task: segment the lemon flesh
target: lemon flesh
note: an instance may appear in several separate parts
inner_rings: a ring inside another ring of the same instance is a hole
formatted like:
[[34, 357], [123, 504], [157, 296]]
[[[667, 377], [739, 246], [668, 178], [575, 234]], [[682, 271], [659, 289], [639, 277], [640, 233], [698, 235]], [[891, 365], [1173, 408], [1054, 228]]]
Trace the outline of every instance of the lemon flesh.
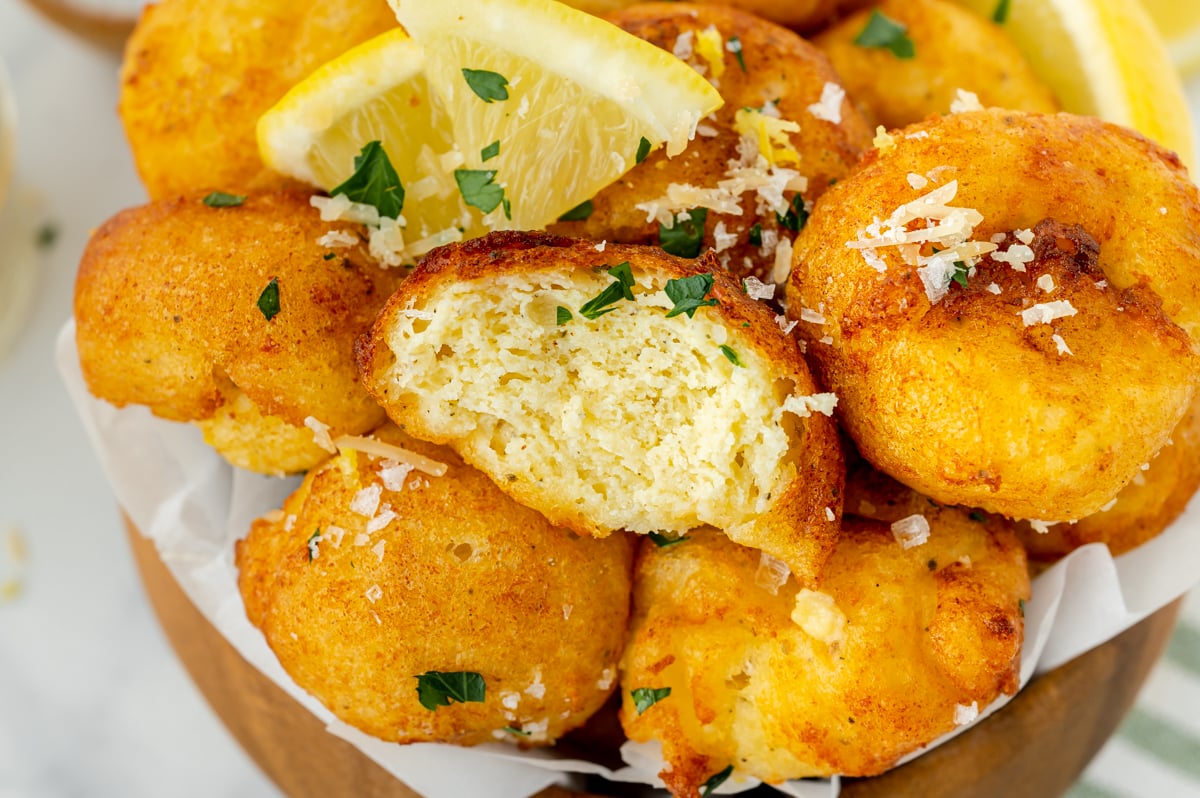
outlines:
[[[1165, 46], [1144, 9], [1134, 0], [1012, 0], [1008, 20], [1002, 25], [1042, 80], [1054, 91], [1066, 111], [1097, 116], [1109, 121], [1130, 127], [1178, 153], [1189, 168], [1194, 165], [1193, 130], [1184, 90]], [[998, 0], [956, 0], [959, 4], [991, 19]]]
[[1159, 32], [1166, 42], [1171, 59], [1183, 74], [1188, 74], [1200, 69], [1200, 4], [1192, 0], [1141, 0], [1143, 6], [1149, 14]]

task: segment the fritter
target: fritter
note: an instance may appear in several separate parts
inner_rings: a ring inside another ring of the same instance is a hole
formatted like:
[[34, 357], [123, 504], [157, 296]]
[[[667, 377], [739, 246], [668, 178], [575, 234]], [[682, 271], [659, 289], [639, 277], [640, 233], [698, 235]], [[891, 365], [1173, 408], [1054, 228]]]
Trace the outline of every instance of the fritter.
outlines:
[[[922, 120], [930, 115], [949, 113], [959, 89], [975, 93], [982, 106], [1050, 113], [1060, 110], [1057, 101], [1001, 27], [948, 0], [885, 0], [842, 20], [814, 38], [812, 42], [828, 56], [848, 92], [871, 123], [896, 129]], [[901, 59], [888, 47], [865, 47], [855, 43], [877, 10], [905, 28], [904, 36], [912, 43], [913, 56]]]
[[128, 43], [122, 68], [119, 109], [138, 171], [151, 198], [158, 199], [203, 189], [238, 191], [284, 187], [290, 181], [265, 169], [260, 159], [254, 131], [259, 117], [292, 87], [319, 66], [357, 45], [398, 25], [386, 0], [346, 0], [332, 3], [309, 0], [164, 0], [147, 6]]
[[837, 394], [843, 425], [870, 463], [940, 503], [978, 507], [1010, 517], [1050, 522], [1081, 519], [1106, 505], [1158, 453], [1192, 401], [1197, 373], [1195, 342], [1200, 320], [1200, 196], [1176, 157], [1131, 131], [1086, 117], [988, 111], [956, 114], [908, 128], [865, 158], [862, 168], [825, 195], [798, 240], [788, 291], [789, 306], [823, 382]]
[[[839, 12], [864, 5], [868, 0], [719, 0], [700, 0], [700, 4], [708, 4], [742, 9], [765, 19], [803, 31], [809, 31], [822, 27], [836, 17]], [[636, 0], [567, 0], [567, 4], [597, 15], [609, 14], [633, 5], [642, 5]]]
[[248, 537], [237, 545], [238, 580], [248, 614], [293, 679], [341, 719], [375, 737], [401, 743], [436, 741], [468, 745], [503, 740], [523, 745], [547, 745], [588, 718], [611, 694], [628, 619], [634, 544], [624, 534], [601, 540], [578, 538], [509, 499], [451, 451], [412, 440], [389, 425], [374, 433], [378, 440], [446, 465], [443, 476], [423, 476], [398, 459], [371, 459], [363, 452], [345, 451], [312, 471], [279, 511], [255, 522]]
[[1200, 402], [1194, 400], [1184, 418], [1171, 434], [1168, 443], [1120, 493], [1108, 508], [1071, 524], [1058, 524], [1040, 532], [1024, 522], [1016, 529], [1032, 561], [1053, 562], [1087, 543], [1104, 542], [1114, 556], [1127, 552], [1156, 537], [1186, 509], [1190, 500], [1200, 486]]
[[369, 255], [359, 226], [322, 222], [304, 192], [250, 195], [239, 207], [208, 208], [198, 195], [159, 202], [121, 212], [93, 233], [80, 263], [75, 296], [76, 339], [83, 375], [92, 393], [116, 405], [143, 404], [165, 419], [199, 422], [209, 442], [233, 464], [266, 474], [303, 471], [329, 456], [306, 425], [329, 425], [331, 435], [364, 433], [383, 422], [385, 414], [358, 384], [353, 355], [354, 339], [366, 329], [404, 275], [401, 270], [382, 270]]
[[734, 539], [786, 561], [803, 581], [814, 580], [835, 540], [843, 474], [829, 394], [820, 394], [792, 337], [783, 333], [766, 305], [749, 298], [710, 254], [694, 261], [674, 258], [655, 248], [595, 243], [541, 234], [495, 233], [463, 244], [443, 247], [428, 255], [389, 302], [361, 347], [358, 364], [366, 386], [398, 424], [417, 437], [449, 445], [517, 500], [577, 533], [604, 536], [621, 529], [675, 536], [709, 523]]
[[919, 527], [927, 538], [900, 535], [883, 523], [847, 517], [836, 550], [827, 564], [819, 592], [800, 587], [759, 554], [713, 533], [694, 533], [687, 541], [663, 549], [643, 543], [634, 576], [634, 619], [621, 667], [622, 723], [632, 741], [660, 740], [667, 768], [659, 775], [674, 795], [692, 798], [705, 781], [726, 768], [771, 783], [808, 776], [874, 775], [973, 717], [996, 698], [1017, 690], [1023, 630], [1023, 602], [1031, 594], [1024, 553], [1006, 521], [973, 522], [963, 510], [929, 507], [918, 521], [901, 522], [901, 531]]
[[869, 129], [840, 88], [838, 77], [822, 53], [791, 31], [732, 8], [681, 3], [647, 3], [611, 15], [610, 20], [627, 31], [685, 59], [713, 81], [726, 103], [702, 122], [685, 152], [668, 160], [664, 150], [653, 151], [641, 163], [591, 200], [591, 213], [583, 220], [552, 224], [551, 231], [588, 238], [638, 244], [661, 244], [673, 253], [693, 257], [706, 247], [716, 250], [721, 264], [736, 274], [770, 282], [778, 256], [785, 266], [792, 239], [807, 215], [809, 206], [831, 183], [844, 177], [871, 140]]

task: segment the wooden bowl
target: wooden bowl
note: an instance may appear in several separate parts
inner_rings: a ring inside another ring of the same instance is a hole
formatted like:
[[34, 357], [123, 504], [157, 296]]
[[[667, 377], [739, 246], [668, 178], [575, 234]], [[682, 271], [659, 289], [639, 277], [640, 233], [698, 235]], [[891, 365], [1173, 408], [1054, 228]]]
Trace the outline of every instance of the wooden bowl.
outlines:
[[[1049, 797], [1063, 794], [1112, 733], [1131, 706], [1148, 673], [1163, 652], [1179, 609], [1179, 600], [1105, 644], [1029, 684], [1008, 706], [952, 741], [906, 765], [875, 778], [844, 780], [842, 794], [847, 798], [918, 796], [925, 798], [1007, 798], [1014, 795]], [[191, 603], [160, 560], [152, 544], [128, 525], [131, 544], [148, 596], [173, 647], [204, 696], [232, 734], [269, 777], [291, 798], [421, 798], [347, 743], [326, 733], [323, 724], [245, 661]], [[590, 793], [574, 793], [558, 788], [546, 789], [537, 798], [557, 798], [645, 794], [645, 789], [603, 783], [589, 783]]]

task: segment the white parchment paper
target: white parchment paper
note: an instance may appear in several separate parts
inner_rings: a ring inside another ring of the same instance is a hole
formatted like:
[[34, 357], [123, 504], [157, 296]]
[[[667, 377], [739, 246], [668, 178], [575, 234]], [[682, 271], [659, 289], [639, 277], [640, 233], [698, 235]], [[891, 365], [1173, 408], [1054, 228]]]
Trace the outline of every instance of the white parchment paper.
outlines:
[[[456, 798], [463, 795], [489, 795], [498, 798], [524, 798], [575, 773], [599, 774], [611, 779], [661, 785], [655, 776], [663, 764], [657, 746], [628, 743], [621, 751], [628, 766], [614, 771], [592, 763], [558, 758], [548, 751], [524, 752], [502, 744], [465, 748], [436, 744], [397, 745], [372, 738], [343, 723], [289, 679], [259, 633], [247, 620], [236, 584], [232, 545], [247, 532], [253, 519], [279, 506], [300, 480], [263, 477], [231, 468], [205, 444], [195, 426], [158, 420], [142, 407], [117, 409], [90, 396], [83, 382], [74, 342], [74, 323], [69, 321], [60, 334], [56, 355], [60, 371], [121, 507], [143, 534], [154, 541], [166, 566], [195, 605], [244, 658], [325, 723], [331, 733], [346, 740], [391, 773], [428, 798]], [[1026, 612], [1026, 639], [1021, 666], [1022, 686], [1035, 674], [1055, 668], [1126, 629], [1200, 583], [1200, 502], [1194, 501], [1180, 519], [1156, 539], [1115, 560], [1100, 543], [1081, 548], [1035, 579]], [[792, 782], [777, 789], [799, 798], [833, 798], [839, 791], [836, 780]], [[758, 783], [733, 777], [718, 792], [739, 793]], [[982, 719], [1008, 701], [1004, 698], [981, 712]]]

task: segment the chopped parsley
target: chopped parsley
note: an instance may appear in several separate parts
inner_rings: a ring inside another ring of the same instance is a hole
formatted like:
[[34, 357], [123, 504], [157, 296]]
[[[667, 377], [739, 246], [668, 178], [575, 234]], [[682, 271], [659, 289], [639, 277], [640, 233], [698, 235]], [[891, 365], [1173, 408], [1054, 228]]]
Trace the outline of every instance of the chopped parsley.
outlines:
[[1018, 599], [1018, 608], [1021, 619], [1025, 617], [1025, 611], [1026, 603], [1024, 599]]
[[642, 163], [651, 151], [651, 142], [643, 136], [640, 140], [635, 157], [635, 164], [639, 164]]
[[57, 240], [59, 235], [59, 229], [54, 223], [48, 222], [40, 226], [37, 231], [35, 242], [37, 247], [44, 250], [52, 247]]
[[744, 365], [735, 351], [727, 345], [723, 344], [719, 346], [719, 348], [723, 355], [736, 367], [744, 367]]
[[961, 260], [954, 262], [954, 271], [950, 279], [966, 289], [968, 283], [969, 272], [971, 270]]
[[573, 315], [569, 309], [561, 305], [556, 307], [556, 323], [560, 326], [569, 322], [573, 319]]
[[915, 47], [912, 41], [907, 35], [907, 27], [884, 14], [878, 8], [874, 8], [867, 24], [854, 40], [855, 45], [865, 48], [888, 49], [899, 59], [911, 59], [915, 57]]
[[354, 173], [343, 183], [331, 190], [330, 195], [345, 194], [351, 201], [374, 206], [381, 216], [396, 219], [402, 211], [405, 197], [405, 191], [397, 174], [379, 140], [367, 143], [354, 161]]
[[277, 279], [273, 277], [261, 293], [257, 301], [258, 308], [267, 321], [271, 321], [280, 311], [280, 300], [279, 289]]
[[562, 214], [557, 221], [567, 222], [572, 221], [582, 221], [588, 219], [593, 212], [593, 204], [591, 200], [586, 200], [578, 205]]
[[579, 314], [590, 320], [594, 320], [616, 308], [608, 307], [623, 299], [633, 301], [634, 297], [631, 289], [635, 284], [629, 262], [624, 262], [606, 269], [605, 271], [617, 281], [607, 286], [601, 293], [580, 307]]
[[977, 510], [974, 510], [969, 513], [969, 517], [971, 521], [981, 523], [985, 521], [986, 519], [983, 513]]
[[653, 543], [659, 548], [663, 548], [679, 544], [687, 539], [686, 534], [675, 538], [671, 538], [656, 532], [651, 532], [647, 535]]
[[318, 543], [323, 539], [319, 526], [310, 537], [307, 542], [308, 558], [309, 562], [312, 562], [319, 554]]
[[1011, 8], [1011, 4], [1010, 0], [1000, 0], [992, 15], [992, 20], [997, 24], [1003, 24], [1007, 22]]
[[415, 677], [418, 682], [417, 691], [420, 704], [431, 712], [442, 706], [447, 706], [454, 702], [484, 702], [486, 689], [483, 677], [479, 673], [465, 671], [455, 672], [442, 672], [430, 671]]
[[323, 255], [323, 260], [328, 261], [333, 259], [336, 257], [336, 253], [332, 252], [328, 252]]
[[481, 150], [481, 161], [485, 162], [497, 156], [500, 151], [500, 141], [496, 140]]
[[671, 687], [665, 687], [663, 688], [637, 688], [632, 690], [631, 693], [638, 715], [642, 714], [648, 709], [658, 702], [668, 697], [671, 693]]
[[750, 229], [748, 235], [748, 240], [751, 245], [761, 247], [762, 243], [762, 227], [760, 223], [755, 223]]
[[[456, 169], [454, 175], [457, 185], [464, 200], [467, 204], [477, 208], [485, 213], [489, 213], [505, 202], [504, 189], [493, 181], [497, 173], [493, 170], [478, 170]], [[509, 208], [505, 206], [506, 216], [509, 215]]]
[[804, 199], [798, 193], [792, 200], [786, 213], [783, 215], [776, 214], [776, 218], [779, 225], [794, 232], [799, 232], [805, 225], [809, 217], [809, 213], [805, 206]]
[[686, 212], [687, 218], [681, 218], [685, 213], [674, 215], [672, 226], [668, 227], [660, 223], [659, 228], [659, 239], [661, 248], [670, 254], [686, 258], [696, 258], [701, 252], [707, 208], [696, 208]]
[[726, 781], [731, 775], [733, 771], [733, 766], [729, 764], [726, 768], [715, 774], [711, 777], [702, 785], [700, 794], [702, 798], [710, 795]]
[[525, 737], [529, 737], [531, 734], [531, 732], [526, 731], [516, 728], [512, 726], [505, 726], [502, 730], [508, 733]]
[[511, 212], [511, 202], [507, 197], [503, 197], [501, 201], [504, 213], [506, 219], [511, 221], [512, 217]]
[[682, 278], [668, 280], [663, 290], [675, 305], [666, 315], [667, 319], [684, 313], [691, 319], [697, 309], [706, 306], [715, 306], [719, 304], [715, 298], [706, 297], [713, 286], [714, 280], [712, 273], [705, 273]]
[[508, 82], [504, 76], [492, 71], [463, 68], [462, 73], [468, 85], [475, 94], [487, 104], [497, 100], [506, 100], [510, 97], [507, 90]]
[[739, 37], [735, 36], [731, 36], [727, 42], [726, 49], [733, 53], [743, 73], [747, 73], [743, 55], [743, 49]]
[[214, 191], [205, 196], [202, 201], [206, 206], [213, 208], [237, 207], [242, 205], [246, 199], [246, 195], [236, 195], [218, 191]]

